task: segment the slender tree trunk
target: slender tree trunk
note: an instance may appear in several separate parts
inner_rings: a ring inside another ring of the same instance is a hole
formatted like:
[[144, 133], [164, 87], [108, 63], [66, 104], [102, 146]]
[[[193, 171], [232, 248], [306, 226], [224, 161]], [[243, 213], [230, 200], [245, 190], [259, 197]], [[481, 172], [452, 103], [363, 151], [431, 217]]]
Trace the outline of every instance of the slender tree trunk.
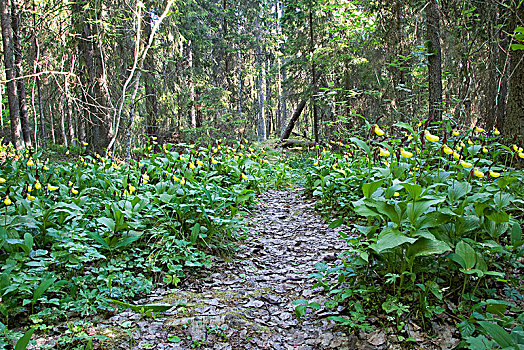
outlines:
[[262, 61], [261, 38], [261, 30], [258, 17], [256, 20], [257, 43], [256, 52], [256, 64], [258, 77], [257, 78], [258, 110], [258, 132], [260, 141], [266, 141], [266, 127], [264, 105], [265, 100], [264, 97], [264, 90], [263, 83], [265, 73]]
[[72, 146], [76, 145], [75, 136], [75, 132], [73, 115], [72, 111], [71, 98], [70, 94], [68, 76], [66, 75], [64, 79], [64, 105], [67, 116], [68, 126], [69, 141]]
[[67, 106], [66, 108], [67, 104], [65, 94], [63, 94], [61, 99], [60, 114], [60, 124], [63, 141], [65, 146], [69, 148], [69, 144], [66, 131], [66, 125], [65, 121], [66, 117], [65, 117]]
[[21, 126], [18, 96], [14, 63], [13, 42], [11, 22], [7, 0], [0, 0], [1, 21], [4, 57], [4, 64], [7, 83], [7, 91], [9, 108], [9, 112], [11, 128], [11, 140], [16, 149], [22, 149], [24, 146], [21, 136]]
[[54, 126], [54, 120], [53, 113], [51, 105], [51, 103], [48, 103], [50, 119], [51, 133], [52, 140], [52, 144], [56, 144], [56, 136]]
[[429, 121], [440, 121], [442, 114], [442, 80], [441, 57], [440, 30], [440, 19], [437, 0], [429, 0], [426, 9], [427, 31], [428, 55], [428, 72], [429, 94]]
[[307, 102], [307, 99], [305, 99], [300, 102], [289, 121], [280, 139], [280, 141], [282, 141], [288, 139], [292, 132], [296, 122], [302, 113]]
[[[147, 120], [146, 121], [146, 135], [152, 137], [157, 137], [159, 133], [158, 130], [158, 107], [157, 94], [155, 86], [155, 76], [154, 53], [153, 52], [147, 56], [144, 63], [145, 67], [145, 81], [146, 103]], [[152, 34], [151, 33], [150, 12], [146, 10], [144, 18], [146, 19], [144, 25], [143, 46], [146, 47]], [[134, 105], [133, 108], [133, 114], [134, 112]]]
[[313, 122], [313, 129], [314, 139], [317, 144], [319, 141], [319, 123], [318, 112], [316, 102], [317, 84], [316, 69], [316, 65], [314, 57], [315, 45], [314, 39], [313, 16], [313, 10], [314, 9], [310, 8], [309, 15], [310, 52], [311, 58], [311, 71], [312, 77], [313, 93], [311, 98], [312, 102]]
[[189, 76], [189, 85], [190, 101], [191, 105], [190, 110], [190, 120], [192, 129], [197, 127], [196, 103], [196, 98], [194, 78], [193, 65], [193, 52], [192, 54], [193, 49], [191, 40], [189, 40], [187, 48]]

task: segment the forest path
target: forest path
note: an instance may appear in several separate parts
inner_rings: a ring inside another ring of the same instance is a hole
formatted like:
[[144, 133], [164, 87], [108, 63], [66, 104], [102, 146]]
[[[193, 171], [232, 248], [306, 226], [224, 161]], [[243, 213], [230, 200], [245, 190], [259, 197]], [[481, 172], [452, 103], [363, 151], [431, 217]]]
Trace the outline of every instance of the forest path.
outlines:
[[310, 312], [299, 322], [295, 315], [293, 301], [303, 298], [312, 301], [323, 302], [322, 288], [312, 289], [316, 279], [308, 275], [317, 270], [313, 266], [319, 262], [333, 262], [347, 246], [340, 238], [337, 230], [331, 229], [313, 209], [315, 203], [305, 201], [301, 196], [301, 190], [296, 189], [283, 191], [268, 191], [258, 196], [259, 202], [246, 221], [249, 229], [248, 236], [244, 242], [239, 242], [240, 248], [235, 256], [227, 260], [217, 258], [211, 267], [202, 269], [199, 275], [189, 279], [175, 289], [159, 291], [157, 295], [141, 301], [145, 303], [156, 302], [181, 303], [185, 305], [174, 308], [155, 318], [145, 318], [141, 315], [129, 311], [118, 314], [96, 328], [96, 333], [115, 337], [111, 345], [100, 343], [101, 348], [122, 349], [331, 349], [349, 349], [355, 347], [333, 322], [322, 316], [322, 311]]

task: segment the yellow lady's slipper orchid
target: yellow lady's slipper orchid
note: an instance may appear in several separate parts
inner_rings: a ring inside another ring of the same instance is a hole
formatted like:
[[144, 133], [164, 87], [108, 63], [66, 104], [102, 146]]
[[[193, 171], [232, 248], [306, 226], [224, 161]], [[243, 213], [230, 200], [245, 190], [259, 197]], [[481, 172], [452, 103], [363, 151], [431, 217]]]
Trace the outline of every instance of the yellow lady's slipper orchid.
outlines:
[[70, 187], [74, 185], [73, 184], [70, 180], [68, 183], [68, 187], [69, 185]]
[[0, 177], [0, 183], [5, 183], [6, 181], [6, 179], [2, 177]]
[[317, 162], [316, 162], [312, 165], [317, 166], [319, 165], [319, 164], [318, 160]]
[[49, 168], [48, 167], [44, 165], [43, 168], [45, 171], [49, 171]]
[[242, 173], [241, 177], [242, 175], [242, 179], [246, 180], [249, 178], [244, 174]]
[[147, 173], [144, 173], [142, 176], [143, 180], [147, 180], [146, 181], [150, 179], [150, 178]]
[[215, 153], [219, 152], [218, 151], [218, 149], [216, 148], [212, 148], [212, 152]]
[[524, 152], [520, 151], [519, 150], [518, 155], [520, 158], [524, 159]]
[[518, 146], [517, 145], [513, 145], [513, 147], [512, 147], [514, 151], [516, 151], [517, 153], [518, 149]]
[[467, 168], [471, 168], [472, 166], [472, 164], [463, 160], [461, 160], [460, 163], [463, 167], [467, 169]]
[[71, 191], [74, 195], [77, 195], [79, 193], [78, 190], [73, 187], [72, 186]]
[[32, 159], [29, 159], [26, 164], [28, 167], [34, 166], [34, 163]]
[[84, 141], [82, 141], [82, 145], [84, 146], [88, 146], [88, 143]]
[[400, 196], [399, 192], [394, 192], [393, 196], [395, 197], [399, 197]]
[[437, 142], [439, 141], [439, 137], [435, 135], [433, 135], [427, 130], [425, 130], [425, 136], [426, 140], [430, 141], [431, 142]]
[[242, 149], [246, 148], [241, 144], [240, 147]]
[[195, 145], [194, 144], [190, 144], [189, 147], [190, 149], [194, 149]]
[[217, 164], [218, 163], [212, 156], [211, 161], [212, 164]]
[[196, 167], [191, 161], [189, 164], [189, 168], [191, 169], [195, 169]]
[[471, 139], [467, 139], [469, 140], [467, 141], [469, 145], [473, 145], [473, 141], [472, 143]]
[[59, 187], [55, 186], [52, 185], [48, 183], [47, 186], [48, 190], [50, 191], [54, 191], [59, 189]]
[[197, 160], [196, 164], [197, 162], [197, 165], [202, 166], [203, 164], [204, 163], [200, 160]]
[[183, 177], [180, 181], [180, 184], [183, 185], [186, 183], [185, 177], [184, 179]]
[[380, 155], [382, 157], [386, 157], [390, 156], [390, 152], [386, 149], [380, 148], [379, 156]]
[[459, 136], [459, 132], [457, 130], [453, 130], [452, 133], [454, 136]]
[[492, 170], [490, 170], [489, 173], [491, 177], [496, 178], [500, 177], [501, 175], [500, 173], [496, 172], [495, 172]]
[[26, 196], [27, 200], [32, 201], [36, 199], [37, 198], [33, 196], [29, 193], [28, 192]]
[[403, 157], [408, 159], [412, 157], [413, 155], [414, 154], [408, 151], [405, 151], [404, 148], [401, 148], [400, 155]]
[[488, 153], [488, 149], [485, 147], [483, 147], [482, 150], [483, 153]]
[[136, 191], [136, 187], [134, 187], [134, 186], [130, 184], [131, 185], [128, 185], [129, 192], [132, 193], [135, 191]]
[[250, 142], [246, 139], [244, 139], [244, 142], [247, 144]]
[[479, 178], [483, 178], [485, 176], [483, 172], [479, 171], [476, 167], [473, 172], [475, 176]]
[[36, 181], [34, 186], [36, 190], [40, 190], [42, 186], [41, 185], [41, 184], [38, 180]]
[[459, 152], [461, 151], [463, 147], [459, 146], [457, 148], [458, 153]]
[[494, 136], [495, 134], [496, 136], [500, 135], [500, 131], [496, 128], [495, 128], [494, 132]]
[[7, 206], [11, 205], [12, 203], [11, 199], [7, 196], [6, 196], [4, 200], [4, 204]]
[[465, 146], [464, 142], [461, 141], [460, 143], [460, 147], [464, 148]]
[[453, 154], [453, 150], [449, 147], [450, 146], [444, 145], [443, 150], [445, 154], [449, 155]]
[[479, 133], [481, 133], [485, 131], [485, 130], [479, 127], [475, 127], [475, 130]]
[[375, 125], [374, 129], [374, 133], [375, 131], [376, 135], [381, 136], [385, 135], [385, 132], [383, 130], [382, 131], [378, 125]]

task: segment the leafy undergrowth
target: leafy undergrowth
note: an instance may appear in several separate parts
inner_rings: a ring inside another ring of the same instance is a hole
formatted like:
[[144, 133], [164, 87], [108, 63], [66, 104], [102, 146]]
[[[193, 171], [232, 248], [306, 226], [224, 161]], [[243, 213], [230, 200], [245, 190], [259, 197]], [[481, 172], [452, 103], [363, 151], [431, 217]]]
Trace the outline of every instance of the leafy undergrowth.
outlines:
[[[276, 188], [287, 185], [289, 172], [285, 162], [268, 163], [264, 151], [256, 151], [246, 142], [220, 143], [204, 148], [193, 145], [167, 145], [160, 147], [153, 141], [141, 159], [127, 163], [110, 156], [88, 155], [85, 149], [76, 150], [81, 154], [72, 161], [49, 162], [39, 154], [11, 154], [0, 166], [0, 242], [2, 270], [0, 276], [0, 348], [7, 347], [20, 338], [20, 349], [35, 329], [45, 331], [57, 323], [77, 316], [90, 317], [115, 310], [117, 304], [125, 304], [161, 285], [177, 285], [189, 270], [208, 264], [208, 254], [223, 254], [233, 249], [232, 242], [243, 235], [241, 223], [243, 213], [253, 204], [255, 193], [269, 187]], [[91, 341], [87, 339], [67, 339], [64, 347]], [[21, 338], [24, 329], [31, 329]], [[71, 156], [68, 149], [65, 156]]]
[[[435, 323], [453, 322], [464, 339], [458, 346], [476, 349], [506, 348], [511, 349], [524, 348], [523, 284], [521, 275], [523, 264], [522, 224], [523, 220], [524, 172], [513, 170], [512, 165], [524, 158], [523, 149], [516, 146], [509, 148], [499, 143], [496, 130], [489, 133], [479, 128], [455, 130], [429, 130], [421, 124], [414, 128], [407, 124], [397, 123], [387, 134], [376, 125], [370, 126], [367, 141], [351, 138], [346, 142], [330, 143], [327, 148], [317, 148], [317, 155], [306, 168], [306, 192], [318, 199], [318, 207], [336, 217], [330, 227], [339, 227], [343, 222], [354, 227], [354, 236], [343, 236], [351, 248], [343, 257], [343, 263], [331, 267], [321, 263], [317, 264], [317, 287], [322, 286], [329, 294], [324, 307], [333, 308], [345, 306], [345, 316], [333, 316], [332, 319], [357, 330], [370, 330], [372, 325], [387, 329], [404, 345], [416, 342], [410, 330], [421, 329], [430, 334]], [[307, 302], [297, 308], [298, 313], [305, 313]], [[434, 135], [444, 133], [448, 135], [441, 138]]]

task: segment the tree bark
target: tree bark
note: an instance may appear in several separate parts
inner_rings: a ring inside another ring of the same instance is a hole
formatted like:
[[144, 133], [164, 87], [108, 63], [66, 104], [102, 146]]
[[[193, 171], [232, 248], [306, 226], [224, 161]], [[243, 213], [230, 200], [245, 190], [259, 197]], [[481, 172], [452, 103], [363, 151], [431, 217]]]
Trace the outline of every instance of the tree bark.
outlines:
[[16, 76], [15, 74], [12, 31], [11, 22], [7, 0], [0, 0], [1, 21], [4, 57], [5, 72], [7, 83], [7, 90], [9, 109], [9, 114], [11, 125], [11, 141], [16, 149], [22, 149], [24, 146], [21, 136], [21, 128], [18, 93], [17, 90], [17, 85], [15, 81]]
[[[524, 50], [512, 50], [510, 53], [510, 74], [508, 82], [508, 99], [505, 122], [504, 121], [503, 135], [511, 142], [521, 143], [524, 135]], [[512, 19], [512, 32], [518, 26], [524, 26], [524, 4], [518, 5], [518, 1], [514, 1]], [[515, 138], [521, 138], [518, 142]]]
[[[158, 107], [157, 94], [155, 86], [155, 69], [153, 52], [147, 56], [144, 63], [145, 67], [145, 81], [146, 103], [147, 120], [146, 123], [146, 135], [150, 137], [158, 137]], [[143, 46], [146, 47], [151, 37], [151, 24], [150, 20], [151, 15], [150, 11], [146, 11], [144, 16], [146, 20], [144, 26]]]
[[190, 111], [190, 117], [191, 127], [196, 129], [197, 125], [196, 105], [196, 96], [194, 79], [193, 64], [193, 51], [192, 42], [193, 41], [189, 40], [187, 48], [188, 65], [189, 73], [189, 82], [190, 104], [191, 102]]
[[296, 122], [302, 113], [307, 102], [307, 99], [303, 99], [299, 104], [294, 112], [287, 125], [286, 128], [282, 134], [281, 139], [280, 137], [280, 142], [289, 138], [294, 127]]
[[317, 84], [316, 69], [316, 64], [314, 58], [315, 45], [314, 40], [313, 15], [313, 11], [310, 7], [309, 16], [310, 42], [311, 68], [313, 91], [312, 97], [311, 95], [313, 114], [313, 129], [314, 139], [317, 144], [319, 141], [319, 125], [318, 111], [316, 103]]
[[442, 79], [441, 56], [440, 31], [440, 19], [437, 0], [429, 0], [426, 9], [427, 32], [428, 66], [429, 100], [429, 121], [440, 121], [442, 116]]

